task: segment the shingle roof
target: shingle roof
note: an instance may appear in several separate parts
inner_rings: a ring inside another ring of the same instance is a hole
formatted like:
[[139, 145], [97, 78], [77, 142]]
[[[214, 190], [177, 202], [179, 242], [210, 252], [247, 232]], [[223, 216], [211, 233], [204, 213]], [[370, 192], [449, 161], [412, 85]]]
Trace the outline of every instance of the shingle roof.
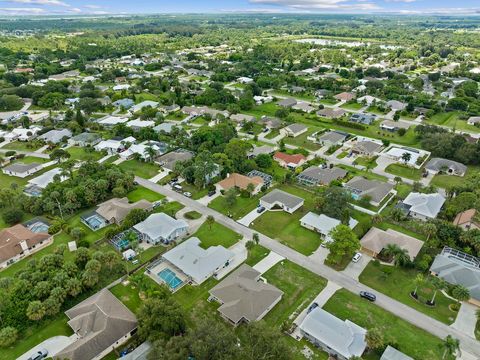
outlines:
[[160, 236], [163, 238], [167, 238], [176, 230], [182, 228], [188, 227], [188, 224], [183, 220], [177, 220], [163, 213], [156, 213], [150, 215], [147, 219], [135, 225], [134, 228], [141, 233], [147, 235], [152, 239], [156, 239]]
[[300, 329], [315, 338], [347, 359], [353, 356], [361, 356], [365, 350], [366, 346], [365, 338], [367, 330], [348, 320], [342, 320], [322, 309], [317, 307], [308, 314], [300, 325]]
[[212, 246], [205, 250], [200, 245], [201, 241], [196, 237], [192, 237], [178, 245], [169, 251], [165, 253], [162, 257], [178, 268], [184, 273], [191, 278], [198, 284], [202, 283], [204, 281], [216, 271], [226, 265], [228, 261], [234, 257], [234, 253], [221, 246]]
[[412, 360], [414, 359], [410, 357], [401, 352], [394, 348], [389, 345], [385, 350], [380, 359], [381, 360]]
[[363, 236], [360, 242], [362, 247], [377, 254], [380, 253], [383, 248], [390, 244], [398, 245], [402, 249], [406, 249], [412, 261], [417, 256], [423, 245], [423, 241], [393, 230], [389, 229], [386, 231], [373, 227]]
[[249, 177], [241, 174], [233, 173], [224, 179], [218, 182], [219, 187], [220, 185], [225, 191], [233, 187], [238, 187], [239, 189], [246, 190], [249, 184], [253, 184], [256, 187], [263, 184], [263, 179], [257, 176], [253, 177]]
[[291, 124], [285, 127], [285, 129], [295, 134], [296, 133], [300, 132], [306, 129], [308, 129], [309, 128], [305, 125], [297, 123], [293, 123], [295, 124]]
[[476, 221], [475, 217], [477, 214], [477, 210], [475, 209], [469, 209], [465, 211], [458, 214], [457, 215], [453, 222], [453, 224], [459, 226], [465, 224]]
[[316, 166], [313, 166], [308, 168], [299, 174], [298, 178], [301, 179], [303, 178], [308, 179], [312, 179], [316, 181], [321, 184], [328, 185], [334, 180], [343, 178], [347, 175], [347, 171], [343, 169], [335, 167], [331, 168], [323, 169]]
[[10, 165], [3, 168], [4, 171], [19, 173], [24, 173], [28, 171], [36, 168], [40, 166], [42, 164], [36, 162], [27, 164], [21, 163], [23, 162], [19, 162]]
[[142, 199], [134, 203], [130, 203], [126, 197], [124, 198], [114, 198], [107, 201], [99, 205], [96, 211], [98, 214], [108, 221], [114, 221], [118, 223], [122, 222], [131, 210], [135, 209], [152, 210], [152, 204], [147, 201]]
[[412, 192], [403, 200], [403, 204], [409, 206], [409, 211], [431, 218], [435, 218], [440, 211], [446, 199], [441, 195], [437, 193], [427, 194]]
[[374, 180], [369, 180], [359, 176], [355, 176], [357, 177], [352, 178], [349, 182], [345, 184], [345, 187], [353, 190], [357, 192], [361, 196], [370, 196], [373, 202], [381, 202], [386, 195], [394, 188], [393, 184], [383, 182]]
[[306, 160], [306, 158], [304, 155], [300, 154], [294, 154], [292, 155], [280, 152], [276, 152], [273, 158], [281, 160], [287, 163], [288, 164], [292, 163], [293, 164], [298, 164], [302, 161]]
[[[341, 221], [337, 219], [329, 217], [324, 214], [319, 215], [312, 212], [309, 212], [300, 219], [300, 222], [312, 227], [325, 236], [327, 242], [332, 241], [329, 235], [330, 231], [336, 227], [341, 224]], [[352, 230], [358, 223], [358, 221], [350, 217], [349, 226]]]
[[20, 243], [25, 241], [28, 248], [38, 244], [43, 241], [48, 239], [50, 235], [46, 233], [35, 233], [30, 230], [21, 224], [17, 224], [17, 225], [4, 229], [0, 231], [0, 263], [8, 260], [18, 255], [25, 250], [21, 247]]
[[272, 285], [257, 280], [261, 274], [256, 270], [243, 263], [239, 268], [208, 292], [223, 304], [217, 310], [233, 322], [237, 323], [243, 319], [250, 321], [254, 321], [259, 320], [272, 305], [279, 301], [283, 294], [283, 292]]
[[53, 357], [56, 359], [83, 360], [90, 360], [102, 352], [124, 336], [128, 334], [137, 327], [137, 321], [135, 315], [113, 295], [105, 288], [64, 313], [71, 319], [68, 323], [70, 326], [80, 337], [79, 339], [65, 348]]
[[269, 193], [263, 196], [260, 200], [266, 203], [270, 204], [274, 204], [278, 202], [290, 208], [294, 208], [305, 201], [303, 198], [290, 194], [284, 191], [278, 189], [274, 189]]
[[467, 171], [467, 166], [459, 162], [441, 158], [431, 158], [429, 161], [425, 166], [427, 170], [438, 171], [442, 170], [444, 168], [453, 169], [456, 173], [463, 174]]

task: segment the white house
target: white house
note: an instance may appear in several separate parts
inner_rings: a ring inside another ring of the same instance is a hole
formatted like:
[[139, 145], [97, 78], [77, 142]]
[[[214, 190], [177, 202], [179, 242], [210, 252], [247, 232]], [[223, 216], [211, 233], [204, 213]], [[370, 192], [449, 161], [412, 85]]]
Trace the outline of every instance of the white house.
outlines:
[[137, 224], [132, 227], [140, 234], [140, 238], [150, 244], [158, 244], [160, 243], [167, 244], [188, 233], [188, 224], [183, 220], [177, 220], [163, 213], [156, 213], [150, 215], [147, 219]]
[[153, 127], [155, 126], [155, 122], [150, 120], [145, 120], [135, 119], [126, 123], [126, 126], [131, 128], [135, 131], [139, 130], [143, 128], [148, 128]]
[[2, 172], [7, 175], [12, 176], [23, 178], [27, 177], [39, 171], [43, 168], [43, 164], [37, 163], [31, 163], [27, 164], [20, 162], [19, 162], [7, 166], [2, 169]]
[[[340, 220], [321, 214], [319, 215], [312, 212], [309, 212], [300, 219], [300, 224], [304, 227], [317, 232], [321, 235], [322, 239], [326, 242], [331, 242], [330, 231], [342, 223]], [[359, 222], [354, 219], [350, 217], [349, 226], [352, 230]]]
[[274, 190], [263, 196], [260, 200], [260, 205], [264, 207], [269, 210], [273, 210], [277, 209], [285, 211], [289, 213], [293, 213], [298, 209], [304, 204], [304, 199], [302, 198], [277, 189]]
[[421, 220], [425, 220], [432, 219], [436, 218], [442, 207], [446, 199], [441, 195], [437, 193], [427, 194], [412, 192], [405, 198], [401, 204], [401, 206], [408, 215]]

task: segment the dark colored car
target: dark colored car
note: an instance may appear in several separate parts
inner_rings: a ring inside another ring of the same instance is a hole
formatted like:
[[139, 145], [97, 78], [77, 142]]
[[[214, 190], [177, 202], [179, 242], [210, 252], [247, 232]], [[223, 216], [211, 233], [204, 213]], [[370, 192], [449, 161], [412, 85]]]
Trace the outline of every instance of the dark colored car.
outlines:
[[313, 310], [318, 307], [318, 304], [315, 302], [311, 304], [307, 311], [307, 314], [311, 312]]
[[374, 302], [376, 300], [376, 296], [373, 294], [369, 292], [364, 291], [360, 291], [360, 295], [361, 297], [366, 299], [372, 302]]
[[216, 190], [212, 190], [208, 192], [208, 196], [210, 197], [215, 195], [216, 194]]
[[265, 211], [265, 207], [261, 206], [257, 208], [257, 213], [263, 213], [261, 212]]

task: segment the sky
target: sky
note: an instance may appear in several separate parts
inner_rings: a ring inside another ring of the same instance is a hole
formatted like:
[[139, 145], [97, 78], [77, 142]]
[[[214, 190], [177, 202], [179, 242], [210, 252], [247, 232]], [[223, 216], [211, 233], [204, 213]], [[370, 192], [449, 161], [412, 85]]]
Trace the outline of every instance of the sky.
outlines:
[[119, 14], [174, 13], [236, 13], [247, 12], [270, 13], [383, 13], [463, 15], [463, 14], [480, 15], [480, 0], [337, 0], [176, 0], [84, 0], [0, 0], [0, 15], [83, 15], [92, 14], [96, 15]]

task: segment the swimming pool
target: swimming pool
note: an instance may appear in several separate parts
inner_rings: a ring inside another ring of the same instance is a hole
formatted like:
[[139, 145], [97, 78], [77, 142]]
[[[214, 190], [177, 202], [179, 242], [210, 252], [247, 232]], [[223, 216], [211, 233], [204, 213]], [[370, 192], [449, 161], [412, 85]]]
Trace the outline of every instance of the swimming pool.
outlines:
[[97, 230], [105, 226], [106, 225], [104, 219], [98, 215], [95, 214], [83, 219], [86, 224], [93, 230]]
[[183, 282], [180, 278], [179, 279], [173, 271], [167, 268], [165, 268], [157, 274], [159, 278], [165, 282], [172, 290], [175, 290], [184, 283]]
[[37, 222], [27, 227], [33, 232], [36, 233], [48, 233], [49, 226], [46, 224], [41, 222]]

